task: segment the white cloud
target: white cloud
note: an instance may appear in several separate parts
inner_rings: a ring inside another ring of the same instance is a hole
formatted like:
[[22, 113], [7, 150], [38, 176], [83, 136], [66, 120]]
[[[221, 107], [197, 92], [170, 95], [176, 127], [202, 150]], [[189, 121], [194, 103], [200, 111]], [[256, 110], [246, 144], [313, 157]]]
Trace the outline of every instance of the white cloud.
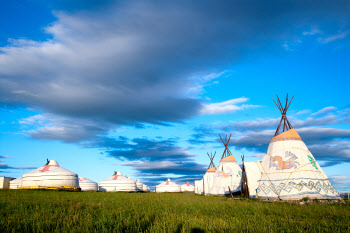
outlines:
[[345, 38], [348, 35], [350, 31], [349, 30], [347, 31], [341, 32], [337, 34], [323, 38], [319, 38], [319, 42], [324, 43], [328, 43], [336, 40]]
[[333, 111], [335, 111], [337, 108], [333, 106], [328, 106], [330, 107], [326, 107], [316, 112], [311, 114], [312, 115], [320, 115]]
[[216, 103], [208, 104], [204, 104], [201, 110], [201, 114], [205, 115], [206, 114], [221, 114], [232, 113], [241, 110], [260, 107], [259, 105], [255, 105], [241, 104], [248, 101], [250, 99], [243, 97], [239, 98], [238, 98]]
[[312, 27], [311, 30], [307, 31], [304, 31], [303, 34], [305, 36], [319, 34], [323, 33], [322, 32], [319, 28], [315, 27]]

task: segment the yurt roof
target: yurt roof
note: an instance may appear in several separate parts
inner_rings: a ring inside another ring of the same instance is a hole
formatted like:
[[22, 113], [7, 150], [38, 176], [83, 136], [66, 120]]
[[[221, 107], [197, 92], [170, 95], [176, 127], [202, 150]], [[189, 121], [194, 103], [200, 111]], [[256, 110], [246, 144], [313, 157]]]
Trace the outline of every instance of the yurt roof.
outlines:
[[79, 177], [79, 181], [80, 185], [82, 183], [97, 183], [87, 178], [83, 177]]
[[157, 186], [180, 186], [178, 185], [170, 180], [171, 179], [164, 179], [166, 180]]
[[64, 168], [60, 167], [56, 161], [54, 160], [50, 160], [47, 164], [43, 166], [29, 172], [23, 175], [23, 177], [32, 176], [53, 175], [76, 175], [76, 174]]
[[104, 180], [103, 179], [100, 183], [106, 182], [111, 183], [126, 183], [135, 182], [135, 181], [128, 177], [123, 176], [121, 172], [117, 171], [119, 172], [115, 172], [114, 175], [113, 175], [109, 177]]

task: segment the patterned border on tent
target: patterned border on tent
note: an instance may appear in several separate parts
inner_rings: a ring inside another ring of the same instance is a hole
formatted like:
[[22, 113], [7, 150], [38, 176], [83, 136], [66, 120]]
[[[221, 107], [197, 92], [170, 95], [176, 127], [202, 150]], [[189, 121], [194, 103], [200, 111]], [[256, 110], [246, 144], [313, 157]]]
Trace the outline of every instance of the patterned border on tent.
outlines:
[[295, 137], [291, 137], [279, 138], [275, 138], [275, 137], [271, 139], [270, 143], [280, 141], [295, 140], [302, 141], [301, 138]]
[[[277, 185], [271, 184], [272, 185], [267, 185], [264, 183], [261, 184], [257, 190], [257, 194], [261, 192], [262, 192], [266, 195], [272, 192], [279, 196], [282, 190], [287, 191], [285, 192], [289, 193], [294, 190], [302, 191], [305, 187], [307, 188], [306, 192], [302, 192], [305, 194], [319, 194], [323, 196], [335, 197], [339, 197], [336, 191], [329, 181], [327, 180], [326, 180], [322, 182], [316, 180], [312, 181], [311, 179], [307, 184], [305, 181], [301, 180], [300, 183], [290, 182], [286, 183], [282, 183], [282, 182]], [[331, 196], [320, 194], [321, 191], [325, 192], [327, 195], [330, 191], [330, 194], [336, 194]], [[285, 197], [290, 196], [297, 196], [303, 194], [301, 193], [296, 193], [298, 194], [293, 194], [285, 196]]]

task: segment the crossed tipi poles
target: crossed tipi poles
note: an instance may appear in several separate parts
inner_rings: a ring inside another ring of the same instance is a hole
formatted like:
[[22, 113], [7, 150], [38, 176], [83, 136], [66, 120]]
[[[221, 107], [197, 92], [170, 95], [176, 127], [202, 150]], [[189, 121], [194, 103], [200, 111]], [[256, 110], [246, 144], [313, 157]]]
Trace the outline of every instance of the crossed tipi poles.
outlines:
[[231, 135], [232, 135], [231, 133], [229, 137], [228, 138], [226, 134], [225, 139], [224, 141], [220, 134], [219, 133], [220, 138], [223, 143], [225, 147], [225, 149], [222, 155], [221, 159], [222, 159], [228, 156], [232, 155], [231, 151], [229, 150], [228, 145], [230, 141]]
[[208, 169], [213, 168], [211, 167], [215, 167], [215, 165], [213, 161], [214, 158], [216, 154], [216, 151], [214, 154], [210, 153], [211, 154], [207, 153], [207, 154], [211, 162], [210, 163], [208, 167]]
[[288, 95], [287, 93], [286, 102], [286, 103], [284, 107], [283, 107], [279, 98], [277, 94], [277, 103], [275, 102], [273, 98], [272, 99], [273, 101], [280, 111], [282, 115], [280, 122], [274, 136], [277, 136], [279, 133], [282, 122], [283, 122], [283, 132], [287, 131], [293, 128], [288, 119], [286, 115], [287, 110], [288, 110], [291, 103], [294, 97], [294, 94], [293, 96], [289, 103], [288, 102]]

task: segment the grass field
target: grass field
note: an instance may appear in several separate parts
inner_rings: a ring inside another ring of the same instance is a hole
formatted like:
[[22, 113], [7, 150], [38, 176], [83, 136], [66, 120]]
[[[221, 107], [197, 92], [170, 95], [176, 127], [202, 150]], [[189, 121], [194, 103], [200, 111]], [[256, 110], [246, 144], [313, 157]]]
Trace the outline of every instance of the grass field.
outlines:
[[303, 205], [277, 202], [266, 202], [254, 200], [233, 200], [227, 197], [203, 196], [186, 193], [167, 194], [149, 193], [112, 193], [90, 192], [68, 192], [21, 190], [0, 190], [0, 232], [48, 232], [56, 231], [85, 232], [89, 231], [100, 232], [217, 232], [247, 231], [260, 232], [296, 232], [307, 231], [350, 232], [350, 203], [318, 204]]

